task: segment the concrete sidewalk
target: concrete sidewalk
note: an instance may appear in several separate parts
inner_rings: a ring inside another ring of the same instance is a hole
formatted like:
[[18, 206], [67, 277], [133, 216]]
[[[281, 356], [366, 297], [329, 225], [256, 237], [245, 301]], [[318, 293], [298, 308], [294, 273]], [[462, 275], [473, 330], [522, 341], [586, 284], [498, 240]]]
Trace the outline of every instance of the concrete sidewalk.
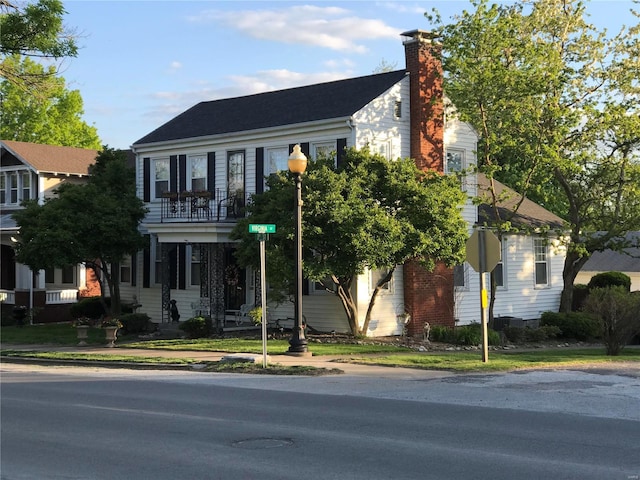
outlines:
[[[368, 365], [345, 363], [351, 356], [298, 356], [279, 354], [267, 356], [267, 364], [272, 365], [279, 364], [285, 366], [310, 366], [329, 370], [337, 369], [349, 375], [402, 379], [436, 379], [455, 375], [454, 372]], [[81, 347], [77, 346], [28, 345], [0, 344], [0, 350], [17, 350], [47, 352], [60, 352], [90, 354], [113, 355], [138, 357], [167, 358], [187, 358], [205, 362], [216, 362], [221, 360], [225, 357], [239, 356], [254, 359], [255, 363], [262, 365], [263, 359], [263, 354], [232, 353], [209, 351], [183, 351], [129, 348], [125, 346], [117, 346], [113, 348], [94, 346]], [[136, 368], [132, 365], [94, 361], [80, 362], [70, 361], [53, 361], [15, 357], [2, 357], [2, 362], [36, 363], [41, 364], [76, 364], [128, 368]], [[152, 369], [155, 365], [156, 369], [171, 368], [161, 364], [147, 364], [146, 367]], [[189, 368], [187, 367], [173, 367], [177, 368]]]

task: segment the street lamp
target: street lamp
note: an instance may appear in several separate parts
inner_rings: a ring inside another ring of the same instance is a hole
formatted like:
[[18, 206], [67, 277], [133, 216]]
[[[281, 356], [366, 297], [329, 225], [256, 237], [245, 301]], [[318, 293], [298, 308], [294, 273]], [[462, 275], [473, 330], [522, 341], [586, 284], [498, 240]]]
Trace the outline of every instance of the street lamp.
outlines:
[[294, 324], [292, 336], [289, 342], [290, 346], [287, 353], [294, 355], [304, 355], [308, 352], [306, 340], [302, 323], [302, 233], [302, 207], [301, 184], [301, 176], [305, 172], [307, 165], [307, 157], [301, 152], [300, 145], [296, 144], [293, 148], [293, 151], [288, 159], [288, 168], [295, 176], [295, 204], [294, 202], [296, 224], [295, 229], [296, 253], [296, 290], [294, 306], [295, 310], [294, 315]]

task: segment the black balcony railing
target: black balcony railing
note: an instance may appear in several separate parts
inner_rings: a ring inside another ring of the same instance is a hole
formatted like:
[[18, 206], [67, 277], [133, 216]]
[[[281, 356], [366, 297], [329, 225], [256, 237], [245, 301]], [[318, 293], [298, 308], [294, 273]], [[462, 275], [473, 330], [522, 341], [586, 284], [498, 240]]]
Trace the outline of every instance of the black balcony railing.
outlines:
[[229, 193], [223, 190], [216, 190], [215, 192], [203, 191], [163, 192], [161, 200], [161, 222], [174, 220], [185, 221], [210, 222], [231, 221], [244, 217], [248, 197], [242, 192]]

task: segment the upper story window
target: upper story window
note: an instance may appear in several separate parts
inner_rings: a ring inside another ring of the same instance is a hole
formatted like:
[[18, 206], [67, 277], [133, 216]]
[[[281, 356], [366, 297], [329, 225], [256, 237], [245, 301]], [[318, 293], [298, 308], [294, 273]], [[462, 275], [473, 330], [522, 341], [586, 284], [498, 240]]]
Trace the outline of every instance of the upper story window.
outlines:
[[169, 191], [170, 169], [170, 163], [168, 159], [158, 159], [153, 161], [154, 174], [153, 172], [154, 177], [155, 191], [154, 189], [155, 198], [160, 198], [163, 192]]
[[32, 184], [31, 173], [28, 171], [14, 171], [0, 174], [0, 204], [11, 204], [16, 205], [25, 200], [32, 198]]
[[394, 116], [397, 120], [398, 119], [402, 117], [402, 103], [400, 100], [396, 100], [394, 104]]
[[535, 286], [540, 287], [546, 286], [549, 284], [548, 273], [548, 246], [546, 240], [543, 238], [534, 238], [533, 243], [534, 251], [535, 273]]
[[446, 158], [445, 173], [453, 173], [462, 172], [464, 169], [464, 158], [463, 151], [453, 150], [447, 150], [446, 154]]
[[244, 192], [244, 180], [245, 158], [245, 152], [243, 151], [228, 152], [227, 163], [228, 170], [227, 183], [229, 195], [243, 196]]
[[205, 155], [189, 156], [189, 179], [188, 177], [189, 186], [192, 191], [207, 191], [207, 158]]

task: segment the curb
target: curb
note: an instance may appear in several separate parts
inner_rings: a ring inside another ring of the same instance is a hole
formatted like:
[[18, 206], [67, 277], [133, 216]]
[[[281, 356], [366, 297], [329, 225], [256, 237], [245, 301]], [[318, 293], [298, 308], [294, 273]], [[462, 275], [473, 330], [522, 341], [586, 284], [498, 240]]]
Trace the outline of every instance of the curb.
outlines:
[[10, 363], [40, 365], [61, 366], [77, 366], [90, 367], [113, 368], [120, 368], [146, 370], [177, 370], [200, 371], [205, 362], [188, 364], [149, 363], [139, 362], [108, 361], [96, 360], [79, 360], [49, 359], [7, 356], [1, 355], [2, 362]]

